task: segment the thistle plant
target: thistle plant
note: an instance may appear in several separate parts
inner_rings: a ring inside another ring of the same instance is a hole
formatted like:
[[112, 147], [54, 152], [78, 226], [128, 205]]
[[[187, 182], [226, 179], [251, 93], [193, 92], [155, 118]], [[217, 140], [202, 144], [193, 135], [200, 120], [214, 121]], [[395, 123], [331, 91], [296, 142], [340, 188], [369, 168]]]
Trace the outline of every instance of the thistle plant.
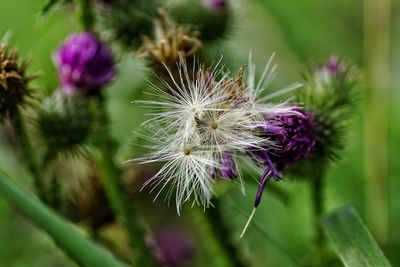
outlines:
[[[309, 75], [305, 77], [304, 86], [295, 92], [296, 99], [302, 106], [296, 114], [282, 115], [268, 118], [276, 122], [274, 128], [263, 128], [265, 137], [276, 141], [277, 149], [268, 151], [259, 151], [251, 152], [253, 159], [257, 162], [268, 162], [270, 167], [264, 172], [256, 198], [255, 207], [259, 205], [263, 189], [271, 177], [281, 178], [283, 174], [303, 179], [311, 183], [317, 234], [316, 239], [319, 246], [323, 241], [323, 237], [318, 220], [324, 211], [323, 202], [323, 196], [326, 172], [333, 162], [339, 160], [341, 154], [345, 147], [345, 141], [357, 103], [358, 81], [357, 75], [352, 67], [343, 63], [337, 57], [332, 57], [327, 64], [317, 68]], [[243, 235], [255, 211], [254, 209], [242, 233]]]
[[346, 145], [346, 141], [353, 117], [356, 112], [359, 93], [359, 87], [360, 79], [355, 68], [350, 65], [343, 62], [336, 57], [331, 57], [329, 61], [321, 67], [319, 67], [310, 75], [305, 77], [305, 89], [298, 94], [299, 101], [303, 103], [306, 111], [312, 114], [315, 125], [313, 131], [316, 141], [314, 150], [305, 161], [293, 166], [291, 173], [294, 177], [306, 178], [310, 181], [312, 194], [317, 233], [316, 238], [316, 243], [321, 244], [324, 239], [321, 231], [318, 225], [318, 221], [325, 209], [323, 204], [324, 200], [324, 191], [326, 176], [328, 170], [334, 162], [339, 161]]
[[[275, 74], [275, 66], [272, 66], [272, 57], [268, 63], [260, 80], [255, 82], [255, 67], [250, 58], [248, 75], [244, 78], [244, 68], [240, 69], [236, 78], [230, 78], [229, 73], [225, 72], [218, 62], [213, 68], [206, 68], [201, 65], [194, 64], [193, 69], [188, 69], [185, 59], [181, 57], [178, 67], [179, 80], [175, 80], [170, 68], [166, 68], [174, 85], [163, 81], [163, 87], [152, 85], [154, 95], [158, 96], [160, 100], [144, 101], [138, 101], [153, 110], [151, 119], [142, 124], [148, 132], [147, 136], [153, 144], [151, 148], [155, 152], [138, 160], [144, 163], [159, 162], [166, 162], [159, 172], [145, 183], [153, 187], [152, 191], [158, 188], [157, 198], [162, 190], [171, 185], [167, 193], [168, 200], [174, 191], [178, 214], [182, 205], [187, 201], [192, 201], [201, 205], [205, 208], [211, 206], [211, 199], [214, 194], [213, 184], [218, 177], [224, 178], [238, 172], [234, 158], [243, 155], [250, 151], [261, 151], [271, 149], [275, 146], [275, 142], [260, 135], [259, 127], [265, 128], [274, 127], [265, 117], [298, 113], [293, 107], [282, 103], [277, 105], [267, 101], [269, 97], [263, 97], [262, 93], [268, 86]], [[282, 91], [284, 92], [300, 87], [300, 83], [294, 83]], [[241, 184], [241, 178], [239, 174], [239, 180]]]
[[28, 99], [32, 97], [32, 89], [29, 88], [28, 82], [37, 76], [36, 75], [30, 76], [26, 75], [26, 70], [29, 64], [26, 60], [21, 62], [17, 55], [16, 51], [11, 49], [5, 44], [0, 44], [0, 123], [4, 123], [5, 119], [9, 119], [15, 131], [19, 144], [19, 149], [18, 153], [23, 162], [32, 175], [33, 177], [35, 189], [39, 197], [44, 197], [43, 187], [43, 183], [40, 177], [39, 171], [37, 167], [37, 163], [34, 158], [32, 147], [26, 128], [25, 122], [20, 110], [28, 105]]
[[[250, 54], [247, 64], [236, 70], [228, 64], [229, 60], [219, 55], [210, 65], [205, 57], [207, 49], [214, 48], [233, 34], [236, 13], [233, 2], [224, 0], [174, 0], [170, 1], [144, 0], [76, 0], [49, 0], [44, 9], [45, 13], [56, 4], [72, 3], [82, 30], [66, 37], [52, 57], [57, 71], [59, 84], [51, 94], [43, 96], [34, 93], [28, 83], [33, 77], [26, 74], [27, 62], [19, 60], [15, 51], [5, 46], [0, 46], [0, 123], [10, 120], [19, 142], [19, 154], [33, 178], [39, 199], [59, 213], [52, 213], [39, 202], [26, 197], [14, 186], [0, 180], [0, 192], [41, 227], [50, 233], [61, 247], [82, 266], [92, 267], [149, 266], [181, 266], [193, 259], [195, 253], [191, 241], [179, 230], [161, 227], [152, 234], [139, 198], [129, 198], [127, 193], [137, 196], [141, 190], [149, 190], [152, 195], [141, 193], [140, 198], [164, 199], [168, 204], [174, 201], [178, 215], [187, 215], [183, 209], [187, 202], [192, 205], [193, 210], [189, 217], [200, 224], [197, 230], [208, 232], [207, 245], [222, 267], [247, 266], [247, 260], [242, 258], [241, 247], [231, 236], [231, 227], [222, 215], [224, 195], [217, 190], [217, 184], [235, 185], [244, 193], [244, 184], [249, 178], [245, 171], [249, 164], [252, 170], [257, 170], [258, 179], [252, 212], [242, 232], [241, 238], [251, 223], [257, 208], [262, 207], [263, 194], [271, 181], [298, 179], [310, 183], [315, 223], [324, 211], [323, 198], [326, 175], [331, 165], [341, 157], [357, 101], [358, 74], [353, 68], [334, 56], [323, 66], [314, 66], [301, 82], [295, 82], [282, 89], [272, 92], [272, 84], [277, 72], [273, 54], [259, 74]], [[129, 145], [112, 134], [113, 120], [130, 121], [129, 117], [111, 119], [108, 102], [114, 93], [109, 94], [105, 91], [118, 77], [118, 59], [128, 55], [136, 61], [144, 61], [150, 71], [146, 100], [131, 99], [136, 108], [143, 108], [148, 118], [134, 130], [136, 143], [143, 145], [132, 158], [120, 151]], [[64, 165], [65, 155], [76, 157], [89, 171], [76, 176], [86, 176], [68, 201], [78, 214], [79, 219], [89, 224], [91, 236], [114, 252], [119, 251], [100, 239], [102, 230], [112, 223], [126, 238], [115, 237], [114, 243], [119, 243], [128, 252], [119, 254], [126, 262], [122, 264], [80, 237], [73, 229], [66, 228], [60, 216], [66, 216], [75, 223], [79, 221], [59, 208], [65, 182], [59, 182], [56, 176], [67, 168], [54, 171], [56, 158]], [[316, 224], [316, 261], [324, 267], [323, 251], [324, 239], [320, 226]], [[123, 159], [130, 159], [137, 164], [123, 165]], [[157, 204], [152, 204], [151, 213], [158, 213]], [[135, 178], [129, 184], [124, 180], [128, 175]], [[95, 259], [85, 251], [85, 247], [95, 254]], [[22, 109], [29, 106], [29, 117]], [[33, 133], [28, 133], [26, 128], [28, 124]]]

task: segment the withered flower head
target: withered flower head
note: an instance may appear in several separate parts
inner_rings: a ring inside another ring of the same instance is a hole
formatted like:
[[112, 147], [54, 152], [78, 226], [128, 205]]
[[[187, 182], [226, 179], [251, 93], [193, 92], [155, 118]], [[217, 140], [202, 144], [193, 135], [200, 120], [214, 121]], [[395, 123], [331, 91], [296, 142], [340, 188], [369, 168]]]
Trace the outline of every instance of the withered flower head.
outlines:
[[138, 56], [149, 60], [151, 67], [155, 70], [157, 74], [161, 74], [162, 77], [168, 76], [163, 65], [170, 66], [175, 66], [178, 61], [180, 56], [187, 59], [191, 57], [202, 48], [202, 43], [197, 37], [199, 33], [190, 29], [191, 28], [185, 26], [176, 24], [167, 13], [162, 10], [159, 10], [159, 14], [155, 21], [154, 28], [154, 34], [153, 38], [146, 36], [143, 39], [142, 45], [138, 50]]
[[11, 50], [5, 45], [0, 44], [0, 122], [4, 120], [7, 117], [12, 117], [18, 109], [19, 106], [24, 105], [26, 96], [30, 96], [30, 91], [27, 85], [28, 83], [33, 77], [26, 76], [25, 72], [28, 65], [28, 61], [19, 62], [17, 53], [15, 50]]

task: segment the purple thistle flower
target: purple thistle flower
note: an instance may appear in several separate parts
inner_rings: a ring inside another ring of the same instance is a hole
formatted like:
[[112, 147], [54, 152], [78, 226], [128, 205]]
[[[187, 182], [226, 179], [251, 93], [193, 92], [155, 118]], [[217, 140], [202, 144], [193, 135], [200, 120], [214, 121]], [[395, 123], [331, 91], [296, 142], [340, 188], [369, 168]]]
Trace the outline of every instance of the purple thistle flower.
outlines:
[[327, 73], [332, 75], [336, 75], [340, 74], [341, 69], [341, 64], [339, 58], [335, 56], [331, 56], [331, 57], [328, 62], [323, 68], [323, 70], [327, 72]]
[[267, 118], [268, 125], [260, 125], [256, 128], [262, 131], [261, 135], [276, 143], [276, 149], [268, 150], [264, 149], [250, 150], [247, 152], [257, 164], [266, 166], [259, 183], [259, 187], [257, 193], [254, 206], [257, 207], [261, 200], [262, 194], [267, 183], [273, 177], [278, 180], [281, 179], [281, 172], [291, 165], [307, 157], [315, 148], [316, 144], [316, 140], [313, 134], [315, 123], [311, 114], [308, 114], [299, 109], [294, 109], [295, 113], [283, 115], [277, 115], [271, 118]]
[[218, 11], [225, 11], [227, 7], [227, 5], [226, 0], [205, 0], [203, 1], [205, 5], [205, 6], [213, 10]]
[[73, 34], [68, 39], [59, 49], [55, 55], [55, 63], [57, 66], [59, 74], [61, 86], [61, 90], [68, 94], [81, 93], [85, 95], [92, 95], [97, 93], [104, 86], [115, 76], [116, 72], [114, 60], [110, 51], [107, 46], [103, 43], [92, 33], [88, 32]]
[[170, 267], [177, 266], [181, 266], [185, 263], [191, 260], [194, 256], [194, 249], [192, 244], [186, 235], [182, 233], [182, 231], [175, 228], [165, 227], [161, 227], [155, 234], [151, 243], [152, 249], [153, 247], [153, 252], [158, 262], [163, 266]]
[[220, 166], [220, 174], [222, 179], [231, 180], [237, 176], [237, 170], [236, 163], [231, 153], [228, 153], [226, 152], [222, 154]]
[[307, 157], [315, 149], [316, 143], [315, 137], [313, 135], [313, 129], [316, 127], [313, 115], [305, 113], [305, 112], [297, 108], [296, 113], [287, 115], [281, 115], [275, 116], [272, 120], [276, 121], [279, 126], [282, 127], [283, 132], [280, 134], [270, 135], [269, 138], [273, 140], [278, 144], [279, 148], [271, 153], [271, 160], [279, 171], [284, 171], [289, 166]]

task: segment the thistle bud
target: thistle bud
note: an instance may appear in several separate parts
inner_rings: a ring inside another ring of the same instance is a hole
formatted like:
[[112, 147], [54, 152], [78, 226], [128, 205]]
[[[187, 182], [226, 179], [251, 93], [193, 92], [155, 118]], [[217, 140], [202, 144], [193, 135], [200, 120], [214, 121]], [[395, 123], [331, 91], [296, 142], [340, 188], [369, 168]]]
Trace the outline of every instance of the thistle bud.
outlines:
[[203, 0], [203, 3], [204, 5], [212, 10], [219, 11], [226, 11], [227, 7], [227, 2], [224, 0]]
[[96, 118], [93, 103], [81, 98], [70, 96], [57, 92], [43, 102], [38, 112], [37, 124], [38, 130], [47, 150], [48, 156], [54, 156], [60, 153], [78, 153], [83, 151], [86, 145], [90, 143], [94, 128]]
[[299, 98], [303, 102], [306, 109], [313, 114], [315, 122], [319, 125], [315, 130], [316, 137], [318, 141], [316, 145], [316, 152], [320, 158], [328, 160], [335, 160], [339, 158], [340, 153], [344, 148], [345, 144], [344, 140], [353, 114], [357, 105], [358, 93], [358, 79], [353, 67], [347, 65], [335, 57], [332, 57], [327, 64], [319, 68], [307, 79], [305, 87]]
[[19, 62], [16, 51], [9, 50], [5, 45], [0, 45], [0, 123], [7, 117], [12, 117], [17, 111], [19, 106], [24, 106], [26, 103], [26, 98], [31, 96], [31, 92], [28, 86], [28, 82], [34, 77], [28, 77], [25, 73], [28, 63], [25, 61]]
[[153, 27], [153, 21], [157, 14], [157, 0], [137, 0], [133, 1], [129, 0], [123, 0], [111, 1], [101, 0], [102, 6], [99, 8], [100, 12], [100, 23], [102, 28], [109, 33], [109, 38], [114, 41], [117, 41], [124, 49], [137, 49], [140, 45], [142, 41], [142, 37], [145, 36], [151, 35]]
[[301, 168], [295, 169], [299, 176], [317, 176], [324, 172], [329, 163], [339, 159], [341, 153], [345, 147], [345, 141], [352, 117], [357, 106], [358, 84], [358, 79], [354, 69], [350, 66], [344, 63], [334, 56], [326, 64], [318, 68], [310, 75], [306, 77], [304, 89], [298, 91], [298, 97], [308, 114], [312, 114], [312, 119], [316, 125], [313, 130], [316, 142], [314, 151], [310, 154], [309, 161], [302, 164]]
[[200, 39], [204, 42], [211, 42], [220, 40], [226, 37], [232, 29], [233, 19], [232, 12], [227, 1], [223, 0], [185, 0], [172, 2], [168, 10], [172, 16], [178, 23], [190, 25], [192, 29], [200, 32]]
[[55, 56], [55, 63], [58, 69], [61, 86], [61, 90], [66, 93], [69, 94], [79, 93], [83, 95], [90, 95], [97, 94], [100, 89], [110, 82], [116, 73], [114, 61], [110, 51], [105, 44], [100, 41], [94, 34], [88, 32], [71, 35], [58, 51]]

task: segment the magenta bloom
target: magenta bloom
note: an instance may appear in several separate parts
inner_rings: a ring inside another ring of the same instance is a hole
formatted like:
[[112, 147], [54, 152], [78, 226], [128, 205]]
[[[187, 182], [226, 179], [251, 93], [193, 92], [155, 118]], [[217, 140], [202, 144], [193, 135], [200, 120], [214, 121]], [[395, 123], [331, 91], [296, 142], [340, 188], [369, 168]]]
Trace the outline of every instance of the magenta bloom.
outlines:
[[55, 63], [57, 66], [59, 74], [61, 86], [61, 90], [68, 94], [79, 93], [86, 95], [92, 95], [97, 93], [104, 86], [115, 76], [116, 72], [114, 60], [110, 51], [107, 46], [103, 43], [92, 33], [84, 32], [85, 33], [72, 34], [67, 40], [59, 49], [55, 55]]
[[275, 140], [280, 147], [281, 148], [271, 153], [271, 160], [279, 171], [285, 170], [289, 166], [307, 157], [315, 148], [316, 144], [316, 140], [313, 134], [313, 131], [316, 125], [313, 116], [297, 109], [298, 114], [294, 114], [277, 116], [274, 120], [276, 120], [278, 125], [282, 126], [282, 134], [270, 135], [270, 139]]
[[339, 59], [335, 56], [331, 56], [328, 63], [323, 67], [323, 71], [324, 70], [328, 73], [334, 75], [338, 75], [340, 73], [341, 69], [340, 70], [341, 65]]
[[225, 11], [227, 7], [227, 5], [226, 0], [203, 0], [204, 4], [209, 8], [216, 11]]
[[255, 201], [255, 207], [257, 207], [261, 200], [262, 194], [267, 183], [272, 178], [281, 179], [281, 172], [291, 165], [296, 163], [305, 158], [312, 152], [315, 150], [316, 140], [313, 132], [316, 126], [313, 116], [299, 109], [295, 109], [296, 113], [275, 116], [271, 118], [266, 118], [269, 124], [266, 126], [261, 125], [257, 127], [261, 132], [261, 135], [275, 142], [277, 145], [277, 149], [260, 149], [247, 151], [257, 164], [265, 166], [265, 169], [260, 180], [258, 190]]

